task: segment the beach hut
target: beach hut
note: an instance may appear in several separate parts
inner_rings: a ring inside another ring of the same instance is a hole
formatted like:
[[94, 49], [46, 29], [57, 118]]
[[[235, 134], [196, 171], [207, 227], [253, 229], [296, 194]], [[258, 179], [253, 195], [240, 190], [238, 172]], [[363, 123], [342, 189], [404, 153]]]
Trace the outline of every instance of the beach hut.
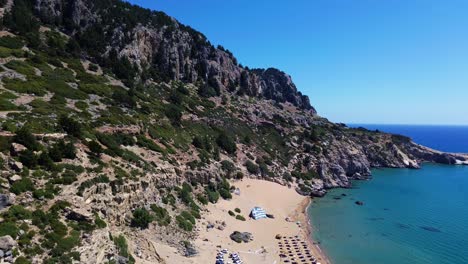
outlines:
[[260, 207], [254, 207], [251, 211], [250, 216], [255, 220], [261, 219], [263, 218], [267, 218], [265, 210]]

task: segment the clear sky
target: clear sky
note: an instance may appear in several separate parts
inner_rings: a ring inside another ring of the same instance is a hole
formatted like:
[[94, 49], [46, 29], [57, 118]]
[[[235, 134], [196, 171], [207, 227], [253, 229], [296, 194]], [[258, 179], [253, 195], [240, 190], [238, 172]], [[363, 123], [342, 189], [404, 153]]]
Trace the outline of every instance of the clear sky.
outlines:
[[468, 1], [462, 0], [240, 0], [129, 0], [135, 4], [164, 12], [204, 33], [214, 45], [220, 44], [232, 51], [242, 64], [251, 67], [276, 67], [290, 74], [300, 91], [307, 95], [320, 114], [335, 122], [356, 123], [439, 124], [468, 124]]

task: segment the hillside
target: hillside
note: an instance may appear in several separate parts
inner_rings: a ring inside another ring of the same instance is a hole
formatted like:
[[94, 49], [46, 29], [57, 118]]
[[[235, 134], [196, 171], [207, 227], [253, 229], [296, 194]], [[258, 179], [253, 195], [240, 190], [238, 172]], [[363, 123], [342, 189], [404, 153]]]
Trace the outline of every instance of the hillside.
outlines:
[[213, 47], [202, 34], [162, 13], [150, 11], [115, 0], [1, 0], [2, 28], [0, 34], [0, 128], [1, 207], [0, 237], [9, 235], [13, 240], [5, 250], [4, 261], [19, 263], [71, 263], [78, 260], [82, 263], [133, 263], [135, 258], [165, 263], [156, 250], [138, 234], [149, 232], [156, 239], [189, 255], [195, 250], [190, 243], [197, 235], [194, 227], [203, 215], [205, 204], [231, 198], [232, 184], [245, 177], [265, 179], [293, 187], [302, 195], [323, 196], [330, 187], [350, 187], [350, 180], [370, 178], [370, 169], [377, 167], [403, 167], [418, 168], [421, 162], [434, 162], [450, 164], [467, 163], [468, 159], [465, 155], [441, 153], [415, 144], [408, 137], [352, 128], [330, 122], [316, 113], [308, 98], [300, 93], [288, 75], [277, 69], [250, 69], [238, 64], [232, 53], [222, 47]]

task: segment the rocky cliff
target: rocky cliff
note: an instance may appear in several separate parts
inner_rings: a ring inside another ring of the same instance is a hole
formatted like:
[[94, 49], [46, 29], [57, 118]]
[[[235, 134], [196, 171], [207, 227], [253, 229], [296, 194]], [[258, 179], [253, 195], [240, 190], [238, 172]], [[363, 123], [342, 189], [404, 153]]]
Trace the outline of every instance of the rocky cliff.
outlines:
[[[55, 25], [74, 36], [86, 38], [95, 31], [103, 34], [102, 44], [96, 48], [106, 57], [111, 50], [115, 50], [120, 58], [126, 57], [139, 68], [139, 72], [147, 71], [153, 73], [152, 78], [165, 81], [180, 80], [189, 83], [194, 83], [199, 80], [210, 86], [219, 94], [219, 90], [228, 90], [233, 93], [274, 100], [278, 102], [289, 102], [298, 107], [315, 112], [309, 101], [308, 97], [301, 94], [292, 81], [290, 76], [283, 72], [274, 68], [251, 70], [246, 67], [242, 67], [231, 53], [220, 46], [216, 48], [209, 43], [205, 36], [189, 27], [181, 24], [174, 19], [162, 13], [147, 10], [121, 2], [105, 0], [94, 1], [88, 0], [38, 0], [35, 4], [35, 11], [40, 19], [47, 24]], [[95, 42], [90, 45], [84, 45], [85, 48], [95, 48]], [[139, 16], [137, 20], [132, 15]], [[124, 11], [130, 9], [134, 12]]]

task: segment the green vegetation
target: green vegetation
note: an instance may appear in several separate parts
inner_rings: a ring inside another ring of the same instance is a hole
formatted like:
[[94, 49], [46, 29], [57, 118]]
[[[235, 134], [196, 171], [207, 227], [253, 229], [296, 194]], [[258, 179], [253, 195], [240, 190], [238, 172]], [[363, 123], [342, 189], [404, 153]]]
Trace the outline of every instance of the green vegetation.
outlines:
[[241, 215], [237, 215], [236, 218], [238, 220], [242, 221], [246, 221], [245, 217]]
[[126, 240], [124, 236], [122, 235], [117, 236], [119, 237], [114, 237], [113, 240], [119, 254], [119, 255], [124, 257], [128, 259], [128, 264], [132, 264], [136, 262], [135, 261], [131, 254], [129, 253], [128, 249], [128, 245]]
[[165, 226], [169, 225], [171, 221], [171, 217], [166, 209], [158, 206], [154, 204], [150, 206], [152, 207], [151, 208], [154, 213], [154, 217], [159, 226]]
[[144, 229], [148, 228], [149, 224], [150, 223], [154, 220], [153, 216], [144, 208], [138, 208], [134, 210], [133, 214], [133, 218], [131, 222], [131, 226], [134, 227], [141, 228], [139, 229]]

